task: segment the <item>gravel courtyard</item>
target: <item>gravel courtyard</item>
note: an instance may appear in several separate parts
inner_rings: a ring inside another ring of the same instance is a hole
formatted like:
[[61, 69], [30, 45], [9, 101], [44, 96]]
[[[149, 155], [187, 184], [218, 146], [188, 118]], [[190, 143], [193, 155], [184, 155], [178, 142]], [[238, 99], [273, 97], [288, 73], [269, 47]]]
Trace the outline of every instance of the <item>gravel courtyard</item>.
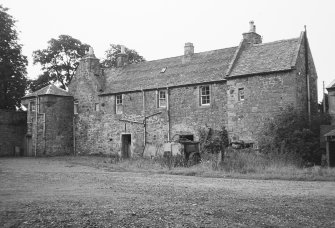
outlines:
[[258, 180], [206, 178], [186, 176], [123, 172], [111, 172], [96, 168], [72, 164], [64, 158], [0, 158], [0, 226], [5, 227], [335, 227], [335, 182], [314, 182]]

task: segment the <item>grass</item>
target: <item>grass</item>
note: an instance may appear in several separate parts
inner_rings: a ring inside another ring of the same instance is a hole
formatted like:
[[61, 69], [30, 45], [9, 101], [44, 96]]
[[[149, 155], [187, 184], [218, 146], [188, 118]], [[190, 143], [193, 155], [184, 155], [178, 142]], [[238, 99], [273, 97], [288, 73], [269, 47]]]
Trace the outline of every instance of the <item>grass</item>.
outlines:
[[177, 175], [225, 178], [262, 179], [296, 180], [311, 181], [335, 181], [335, 168], [322, 167], [318, 166], [306, 167], [302, 167], [300, 159], [289, 154], [277, 154], [265, 155], [256, 153], [250, 150], [231, 151], [227, 153], [223, 163], [218, 164], [216, 155], [208, 154], [202, 155], [202, 160], [200, 164], [188, 167], [183, 166], [182, 157], [176, 157], [171, 160], [164, 158], [145, 159], [145, 158], [130, 159], [117, 161], [107, 157], [87, 156], [79, 156], [71, 158], [71, 162], [78, 164], [93, 166], [111, 171], [119, 171], [142, 172]]

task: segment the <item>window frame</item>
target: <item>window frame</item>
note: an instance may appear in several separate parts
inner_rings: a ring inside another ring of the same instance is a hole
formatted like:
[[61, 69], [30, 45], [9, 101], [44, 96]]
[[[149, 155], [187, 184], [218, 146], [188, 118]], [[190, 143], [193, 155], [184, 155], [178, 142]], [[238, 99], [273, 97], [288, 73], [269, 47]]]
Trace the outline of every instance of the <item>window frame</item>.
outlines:
[[[210, 85], [204, 85], [199, 87], [199, 102], [200, 106], [206, 107], [211, 105], [211, 89]], [[204, 100], [208, 101], [205, 103], [203, 103]], [[204, 88], [205, 90], [205, 95], [203, 92]], [[206, 89], [208, 88], [208, 90], [206, 93]]]
[[100, 110], [100, 103], [95, 103], [94, 110], [97, 112], [101, 111]]
[[35, 112], [36, 110], [36, 105], [35, 101], [30, 101], [29, 104], [29, 108], [30, 112]]
[[[167, 90], [158, 90], [157, 99], [158, 102], [157, 103], [158, 108], [166, 108], [167, 106]], [[164, 98], [161, 97], [161, 94], [164, 94]], [[164, 104], [160, 103], [163, 101], [166, 103]]]
[[118, 94], [116, 95], [115, 96], [115, 113], [118, 114], [122, 114], [123, 112], [123, 94]]
[[78, 114], [79, 106], [79, 102], [78, 101], [74, 101], [74, 113], [75, 115]]
[[240, 87], [242, 88], [238, 88], [238, 101], [244, 101], [245, 99], [245, 94], [244, 87]]

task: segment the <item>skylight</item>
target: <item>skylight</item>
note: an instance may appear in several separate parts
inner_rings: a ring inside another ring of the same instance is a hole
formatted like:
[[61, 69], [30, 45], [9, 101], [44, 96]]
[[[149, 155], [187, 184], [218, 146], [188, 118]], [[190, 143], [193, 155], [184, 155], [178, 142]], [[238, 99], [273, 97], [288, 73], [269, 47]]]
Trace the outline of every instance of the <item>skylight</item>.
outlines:
[[161, 69], [160, 73], [165, 73], [165, 72], [167, 68], [168, 67], [165, 67]]

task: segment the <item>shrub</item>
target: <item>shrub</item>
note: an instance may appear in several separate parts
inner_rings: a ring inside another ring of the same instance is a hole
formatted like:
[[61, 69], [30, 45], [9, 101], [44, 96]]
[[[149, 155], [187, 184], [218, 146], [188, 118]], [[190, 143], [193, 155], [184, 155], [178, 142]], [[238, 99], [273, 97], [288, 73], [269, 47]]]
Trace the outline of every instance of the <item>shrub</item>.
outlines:
[[201, 128], [198, 130], [199, 134], [200, 150], [201, 153], [210, 153], [215, 154], [220, 153], [224, 154], [225, 149], [228, 145], [229, 144], [228, 133], [224, 126], [220, 130], [216, 130], [209, 128]]
[[299, 114], [294, 108], [289, 106], [279, 115], [275, 118], [271, 120], [264, 126], [262, 134], [263, 137], [259, 139], [259, 145], [261, 152], [266, 154], [269, 153], [273, 154], [280, 153], [293, 153], [295, 158], [301, 157], [305, 163], [321, 164], [321, 154], [319, 148], [319, 141], [320, 135], [319, 130], [320, 124], [325, 124], [329, 123], [329, 116], [325, 114], [314, 115], [310, 125], [305, 115]]

